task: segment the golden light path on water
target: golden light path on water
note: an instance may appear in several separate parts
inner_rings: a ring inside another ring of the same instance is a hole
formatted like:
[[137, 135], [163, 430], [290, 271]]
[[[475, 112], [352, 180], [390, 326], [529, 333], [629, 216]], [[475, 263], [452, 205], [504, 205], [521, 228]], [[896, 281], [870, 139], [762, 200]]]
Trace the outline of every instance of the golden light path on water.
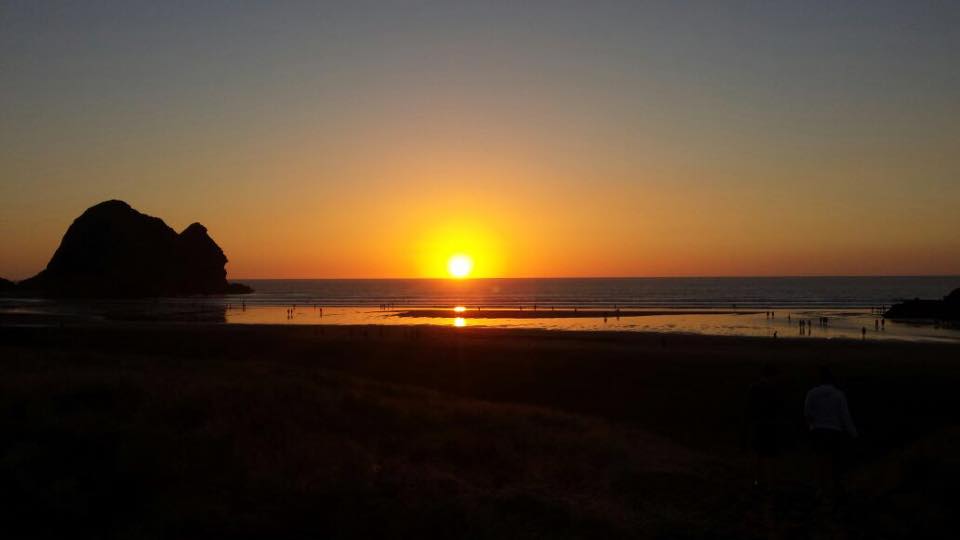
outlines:
[[[735, 313], [724, 310], [694, 314], [670, 314], [658, 309], [654, 315], [612, 317], [609, 310], [581, 310], [582, 317], [552, 318], [548, 317], [528, 318], [491, 317], [497, 310], [493, 308], [483, 308], [484, 317], [470, 317], [466, 309], [448, 308], [451, 316], [399, 316], [405, 312], [416, 312], [402, 308], [384, 310], [373, 307], [323, 307], [307, 305], [298, 306], [287, 316], [289, 306], [247, 306], [245, 310], [234, 307], [225, 311], [225, 322], [232, 324], [358, 325], [409, 326], [424, 325], [454, 327], [517, 329], [536, 329], [570, 331], [607, 331], [683, 333], [764, 337], [792, 338], [831, 338], [863, 339], [874, 340], [951, 341], [960, 343], [960, 329], [901, 323], [887, 320], [884, 326], [879, 326], [879, 318], [868, 310], [780, 310], [772, 320], [763, 311]], [[800, 334], [799, 321], [816, 321], [820, 317], [828, 317], [829, 325], [821, 326], [815, 323]]]

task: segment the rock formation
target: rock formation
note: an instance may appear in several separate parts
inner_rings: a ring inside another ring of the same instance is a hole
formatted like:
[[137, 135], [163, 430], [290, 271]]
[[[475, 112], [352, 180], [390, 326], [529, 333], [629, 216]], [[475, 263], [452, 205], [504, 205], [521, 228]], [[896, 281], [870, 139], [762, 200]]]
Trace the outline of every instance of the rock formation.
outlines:
[[110, 200], [91, 207], [72, 223], [46, 268], [37, 275], [19, 283], [19, 288], [52, 296], [101, 297], [141, 297], [195, 294], [222, 294], [230, 292], [251, 292], [247, 287], [227, 284], [224, 266], [228, 260], [201, 224], [195, 222], [179, 234], [158, 218], [140, 213], [122, 201]]
[[0, 292], [11, 291], [15, 289], [16, 285], [15, 283], [9, 280], [3, 279], [5, 278], [0, 278]]
[[892, 319], [930, 319], [950, 321], [960, 320], [960, 288], [953, 291], [941, 300], [930, 300], [914, 299], [893, 305], [883, 316]]

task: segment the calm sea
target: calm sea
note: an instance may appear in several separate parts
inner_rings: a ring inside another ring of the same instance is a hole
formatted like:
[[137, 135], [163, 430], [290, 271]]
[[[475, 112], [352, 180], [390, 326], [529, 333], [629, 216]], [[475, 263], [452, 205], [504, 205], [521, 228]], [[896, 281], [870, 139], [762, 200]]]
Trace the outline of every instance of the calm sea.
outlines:
[[244, 298], [249, 305], [318, 304], [328, 306], [377, 306], [384, 304], [406, 307], [446, 307], [457, 305], [492, 307], [555, 306], [603, 307], [607, 306], [695, 308], [728, 307], [756, 308], [767, 307], [794, 308], [858, 308], [888, 305], [904, 299], [919, 298], [940, 298], [960, 286], [960, 276], [924, 276], [920, 277], [782, 277], [734, 278], [592, 278], [476, 279], [459, 281], [446, 279], [308, 280], [239, 280], [252, 286], [256, 292]]

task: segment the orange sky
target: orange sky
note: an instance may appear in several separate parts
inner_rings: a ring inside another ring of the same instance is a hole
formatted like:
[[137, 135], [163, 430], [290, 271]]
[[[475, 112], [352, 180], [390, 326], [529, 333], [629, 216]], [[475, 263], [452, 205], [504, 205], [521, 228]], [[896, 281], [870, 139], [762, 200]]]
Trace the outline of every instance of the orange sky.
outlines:
[[464, 3], [410, 7], [339, 5], [266, 7], [244, 10], [213, 2], [197, 7], [164, 5], [147, 12], [121, 2], [91, 8], [8, 8], [0, 29], [0, 276], [19, 280], [42, 270], [72, 219], [93, 204], [116, 197], [180, 230], [195, 220], [203, 223], [228, 255], [230, 278], [409, 277], [445, 276], [446, 258], [456, 251], [474, 256], [474, 276], [642, 276], [960, 274], [960, 79], [953, 63], [960, 44], [952, 8], [878, 2], [868, 10], [841, 2], [803, 13], [758, 6], [733, 13], [705, 4], [680, 10], [678, 3], [492, 6]]

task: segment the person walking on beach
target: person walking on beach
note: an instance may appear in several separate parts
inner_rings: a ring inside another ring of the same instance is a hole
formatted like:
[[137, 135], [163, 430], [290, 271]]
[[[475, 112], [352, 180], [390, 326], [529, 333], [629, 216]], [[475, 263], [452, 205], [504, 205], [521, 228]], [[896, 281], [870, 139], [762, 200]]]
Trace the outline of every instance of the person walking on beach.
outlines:
[[809, 430], [810, 440], [817, 460], [818, 480], [821, 495], [825, 502], [840, 494], [841, 483], [839, 462], [851, 439], [856, 438], [858, 434], [849, 411], [845, 394], [836, 387], [834, 375], [828, 367], [824, 366], [819, 370], [819, 384], [807, 392], [804, 404], [804, 416]]
[[781, 447], [780, 434], [780, 427], [785, 416], [781, 390], [777, 381], [779, 373], [776, 367], [771, 364], [764, 364], [759, 381], [749, 388], [745, 416], [750, 445], [755, 457], [755, 464], [753, 485], [757, 488], [767, 489], [774, 479], [773, 460], [779, 455]]

